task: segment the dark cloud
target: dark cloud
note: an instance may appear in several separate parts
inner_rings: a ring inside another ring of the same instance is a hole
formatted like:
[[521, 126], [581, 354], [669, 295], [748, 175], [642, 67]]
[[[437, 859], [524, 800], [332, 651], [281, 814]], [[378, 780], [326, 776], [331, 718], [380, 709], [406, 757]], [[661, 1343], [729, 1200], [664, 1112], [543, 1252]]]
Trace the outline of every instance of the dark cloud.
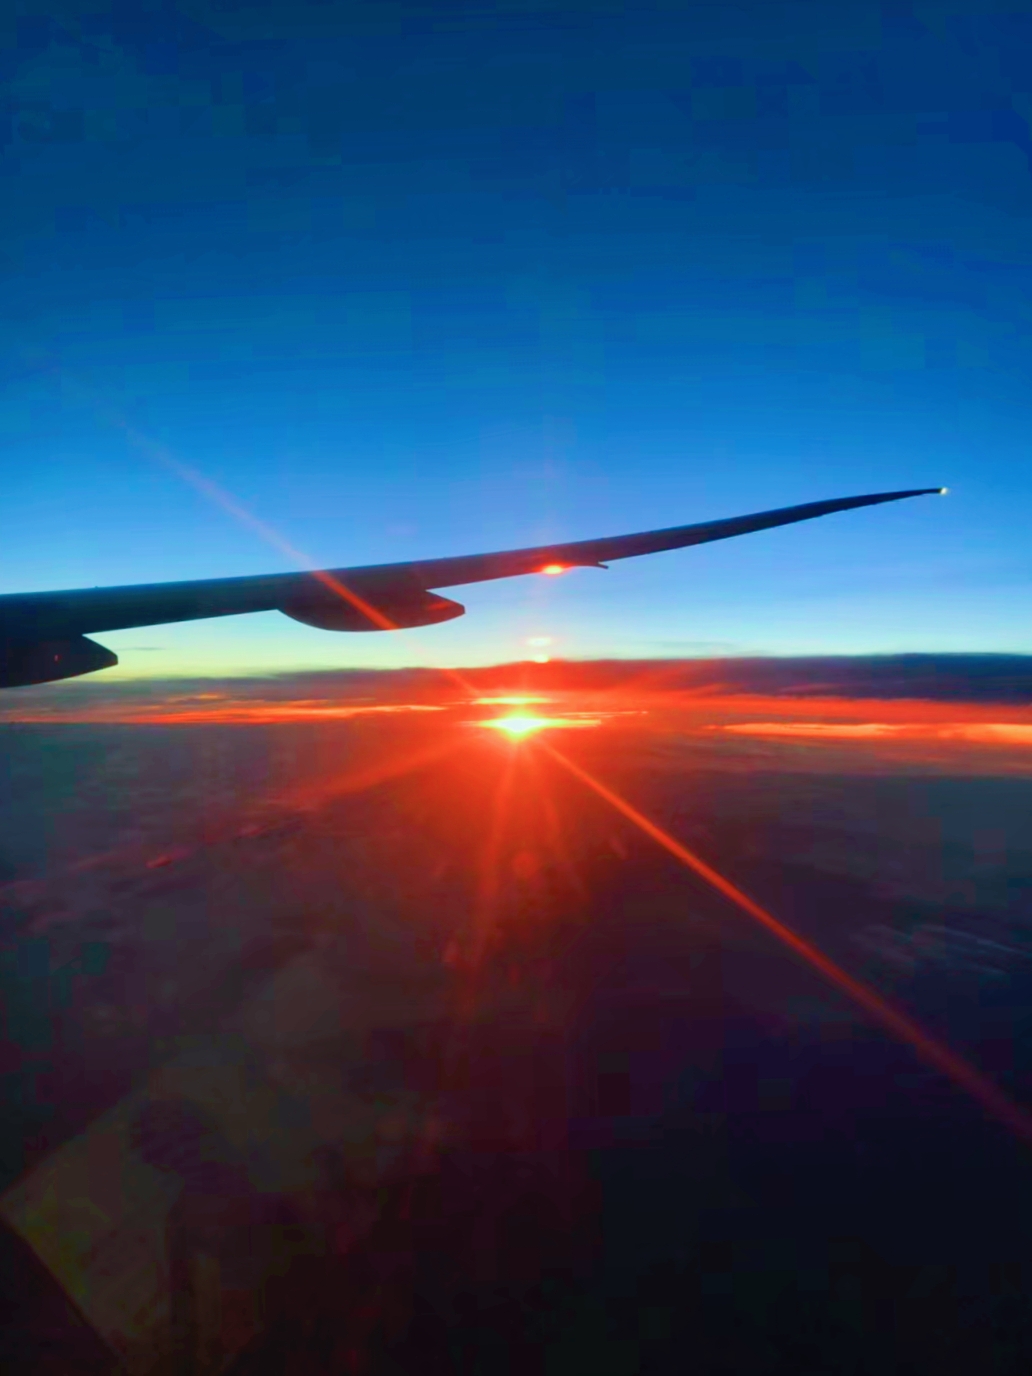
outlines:
[[1004, 654], [919, 654], [717, 659], [686, 661], [670, 666], [670, 676], [662, 681], [671, 688], [720, 687], [724, 692], [813, 697], [845, 696], [853, 698], [1016, 703], [1032, 703], [1032, 656]]

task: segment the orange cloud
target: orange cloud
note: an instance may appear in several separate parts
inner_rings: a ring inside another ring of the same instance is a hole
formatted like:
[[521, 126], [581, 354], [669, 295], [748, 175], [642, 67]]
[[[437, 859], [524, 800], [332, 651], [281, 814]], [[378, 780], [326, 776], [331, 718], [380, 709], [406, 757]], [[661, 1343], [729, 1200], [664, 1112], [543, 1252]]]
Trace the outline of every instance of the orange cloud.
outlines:
[[215, 695], [202, 695], [186, 699], [170, 699], [150, 705], [133, 702], [89, 703], [77, 711], [67, 709], [50, 711], [39, 709], [9, 713], [0, 719], [12, 722], [42, 724], [148, 724], [171, 725], [211, 724], [269, 724], [294, 722], [342, 720], [362, 715], [434, 712], [444, 710], [439, 705], [414, 703], [376, 704], [309, 700], [272, 702], [228, 700]]
[[[0, 707], [0, 721], [46, 724], [77, 723], [157, 725], [333, 723], [360, 717], [435, 712], [462, 722], [472, 709], [540, 707], [543, 718], [599, 722], [598, 738], [628, 728], [645, 739], [724, 744], [729, 754], [751, 748], [773, 761], [797, 760], [818, 768], [893, 767], [912, 759], [943, 768], [986, 760], [996, 769], [1032, 769], [1032, 704], [861, 696], [815, 697], [809, 693], [723, 691], [719, 688], [664, 687], [641, 679], [598, 687], [533, 692], [515, 673], [488, 693], [457, 693], [433, 675], [401, 684], [391, 677], [368, 676], [357, 694], [276, 696], [276, 687], [235, 685], [227, 692], [141, 691], [49, 701], [43, 696]], [[402, 689], [408, 701], [382, 701]]]
[[848, 740], [910, 740], [963, 741], [978, 743], [1032, 746], [1032, 724], [987, 722], [983, 723], [935, 723], [921, 722], [899, 723], [871, 722], [864, 723], [776, 722], [727, 723], [715, 729], [730, 733], [750, 736]]

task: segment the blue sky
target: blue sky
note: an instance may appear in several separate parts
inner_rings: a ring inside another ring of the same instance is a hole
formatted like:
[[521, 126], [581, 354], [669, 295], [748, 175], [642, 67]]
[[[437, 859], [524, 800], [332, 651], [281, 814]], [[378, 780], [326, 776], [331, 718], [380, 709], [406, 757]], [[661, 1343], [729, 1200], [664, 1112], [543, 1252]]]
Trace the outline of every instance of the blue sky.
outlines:
[[399, 635], [331, 636], [272, 615], [103, 635], [129, 675], [492, 661], [526, 655], [529, 637], [552, 637], [551, 653], [581, 656], [1032, 649], [1028, 610], [1032, 319], [1032, 16], [1025, 5], [928, 3], [550, 4], [59, 3], [14, 5], [5, 42], [8, 211], [0, 234], [9, 282], [0, 336], [3, 508], [0, 512], [0, 587], [9, 591], [266, 572], [291, 562], [155, 458], [161, 448], [217, 484], [311, 559], [330, 565], [388, 561], [643, 529], [851, 493], [948, 483], [951, 498], [907, 503], [590, 572], [469, 589], [466, 619]]

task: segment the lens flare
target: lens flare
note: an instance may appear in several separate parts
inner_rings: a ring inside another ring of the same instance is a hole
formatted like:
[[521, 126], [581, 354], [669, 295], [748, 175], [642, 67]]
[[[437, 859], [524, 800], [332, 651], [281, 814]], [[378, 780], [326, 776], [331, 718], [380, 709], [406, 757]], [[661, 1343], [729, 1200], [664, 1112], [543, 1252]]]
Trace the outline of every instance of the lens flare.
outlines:
[[1007, 1126], [1027, 1142], [1032, 1143], [1032, 1114], [949, 1046], [939, 1041], [910, 1017], [863, 982], [853, 977], [815, 946], [782, 923], [768, 911], [617, 793], [549, 744], [541, 742], [541, 749], [656, 843], [757, 922], [891, 1033], [911, 1047], [916, 1054], [976, 1100], [988, 1114]]

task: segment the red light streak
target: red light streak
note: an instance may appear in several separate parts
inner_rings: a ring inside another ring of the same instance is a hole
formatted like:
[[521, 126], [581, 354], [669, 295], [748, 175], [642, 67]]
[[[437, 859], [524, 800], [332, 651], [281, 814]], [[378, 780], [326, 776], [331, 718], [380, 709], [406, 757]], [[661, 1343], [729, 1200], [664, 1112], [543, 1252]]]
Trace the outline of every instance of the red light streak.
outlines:
[[855, 979], [816, 947], [780, 922], [777, 918], [622, 797], [549, 744], [538, 739], [536, 745], [675, 858], [756, 921], [895, 1036], [910, 1045], [915, 1053], [966, 1091], [991, 1115], [1032, 1144], [1032, 1114], [1012, 1099], [953, 1050], [930, 1035], [920, 1025], [859, 980]]
[[510, 756], [502, 772], [493, 796], [480, 868], [473, 952], [474, 964], [481, 959], [491, 937], [498, 906], [500, 858], [505, 837], [515, 776], [516, 761], [514, 756]]
[[135, 445], [241, 523], [254, 531], [265, 541], [308, 572], [337, 596], [351, 605], [381, 630], [395, 630], [400, 628], [378, 609], [328, 572], [317, 568], [312, 560], [296, 549], [273, 528], [258, 518], [223, 489], [194, 468], [183, 463], [164, 447], [151, 440], [115, 413], [110, 413], [110, 419]]
[[381, 760], [369, 767], [336, 776], [328, 780], [301, 785], [278, 796], [274, 801], [282, 805], [301, 807], [319, 807], [332, 798], [368, 790], [440, 762], [444, 757], [455, 753], [461, 749], [461, 741], [452, 735], [440, 738], [422, 749], [413, 751], [406, 755]]
[[576, 867], [571, 849], [567, 843], [562, 822], [553, 798], [540, 779], [539, 759], [531, 752], [527, 757], [527, 764], [533, 772], [547, 839], [553, 853], [575, 892], [582, 898], [587, 898], [587, 889]]
[[[142, 432], [115, 408], [54, 363], [44, 363], [65, 389], [71, 392], [122, 433], [131, 445], [152, 461], [166, 468], [297, 564], [345, 602], [351, 605], [382, 631], [403, 629], [328, 571], [316, 567], [314, 562], [294, 547], [272, 527], [257, 517], [221, 487], [196, 469], [184, 463], [166, 447]], [[440, 671], [471, 694], [473, 689], [457, 671], [444, 667]]]

